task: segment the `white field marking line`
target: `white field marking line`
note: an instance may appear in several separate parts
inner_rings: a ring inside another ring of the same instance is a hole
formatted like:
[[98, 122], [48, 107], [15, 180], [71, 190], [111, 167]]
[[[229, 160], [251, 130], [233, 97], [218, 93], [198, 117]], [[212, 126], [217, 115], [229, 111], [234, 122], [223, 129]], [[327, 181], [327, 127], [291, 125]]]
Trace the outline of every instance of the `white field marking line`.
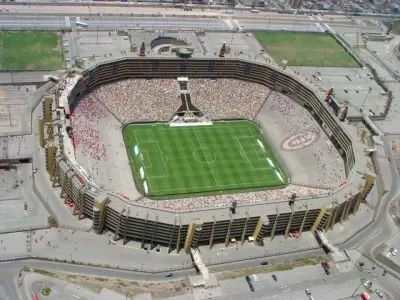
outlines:
[[[166, 168], [164, 160], [162, 156], [162, 152], [159, 146], [158, 141], [143, 141], [142, 144], [145, 143], [157, 143], [158, 148], [159, 150], [160, 156], [163, 161], [164, 166], [164, 170], [165, 170], [167, 174], [166, 175], [148, 176], [149, 180], [151, 178], [162, 178], [169, 177], [169, 173], [167, 168]], [[151, 165], [151, 168], [153, 164], [151, 162], [150, 155], [148, 154], [148, 150], [144, 150], [141, 152], [146, 152]]]
[[[193, 151], [192, 152], [194, 158], [200, 163], [204, 163], [195, 156], [195, 153], [197, 150], [204, 149], [203, 147], [199, 147], [197, 148]], [[214, 153], [215, 157], [213, 161], [212, 161], [208, 163], [212, 163], [216, 161], [216, 155], [214, 151], [214, 150], [207, 148], [208, 149]], [[204, 155], [204, 150], [202, 150], [203, 152]]]
[[249, 159], [246, 152], [243, 147], [238, 137], [236, 135], [235, 137], [236, 139], [239, 145], [239, 146], [243, 152], [243, 154], [246, 156], [243, 158], [247, 159], [248, 163], [249, 163], [253, 170], [254, 172], [254, 168]]
[[[264, 160], [266, 160], [267, 163], [267, 157], [271, 159], [267, 154], [271, 154], [266, 150], [264, 153], [261, 149], [260, 145], [257, 143], [256, 145], [255, 142], [252, 146], [254, 149], [259, 159]], [[260, 149], [262, 154], [263, 153], [265, 155], [260, 155]]]
[[[276, 183], [276, 181], [273, 181], [266, 180], [262, 181], [241, 182], [241, 184], [225, 184], [223, 185], [219, 184], [218, 187], [231, 187], [231, 186], [236, 188], [241, 189], [243, 184], [244, 185], [259, 184], [268, 185], [272, 183]], [[150, 189], [150, 182], [149, 185], [149, 189], [154, 192], [169, 192], [187, 190], [189, 191], [193, 189], [197, 189], [200, 187], [186, 188], [180, 188], [168, 189], [160, 190]], [[254, 134], [253, 134], [248, 126], [235, 126], [234, 129], [241, 128], [246, 128], [251, 134], [254, 139], [255, 139]], [[187, 129], [193, 130], [196, 128], [201, 128], [199, 127], [179, 127], [179, 130], [189, 130]], [[134, 130], [134, 135], [137, 143], [139, 146], [138, 140], [136, 136], [136, 131], [148, 131], [148, 129], [136, 129], [138, 130]], [[217, 128], [213, 127], [213, 130], [224, 130], [230, 132], [232, 128]], [[169, 131], [172, 129], [170, 128], [166, 128], [164, 129], [158, 129], [156, 130], [163, 131]], [[215, 186], [210, 186], [206, 185], [201, 187], [202, 188], [215, 188]], [[238, 137], [237, 136], [231, 133], [229, 133], [235, 136], [236, 139]]]
[[[241, 129], [245, 128], [248, 130], [249, 130], [253, 137], [255, 137], [254, 136], [248, 126], [236, 126], [232, 128], [216, 128], [218, 127], [209, 126], [203, 127], [199, 126], [195, 126], [191, 127], [187, 126], [188, 127], [172, 127], [161, 129], [157, 129], [157, 131], [171, 131], [171, 129], [188, 130], [199, 129], [203, 129], [207, 128], [208, 129], [212, 128], [212, 130], [224, 130], [230, 132], [231, 130], [232, 129]], [[138, 129], [133, 131], [148, 131], [150, 130], [142, 129]], [[138, 141], [137, 138], [136, 140]], [[233, 133], [232, 135], [234, 135]]]
[[[268, 153], [270, 157], [267, 158], [269, 158], [273, 161], [275, 160], [271, 158], [274, 158], [273, 152], [271, 152], [269, 148], [266, 146], [269, 144], [266, 145], [263, 143], [264, 146], [266, 151], [265, 150], [266, 155]], [[257, 140], [257, 139], [254, 135], [252, 131], [251, 131], [249, 127], [247, 127], [248, 131], [250, 131], [251, 134], [254, 139]], [[264, 137], [263, 133], [262, 136]], [[273, 168], [268, 168], [271, 169]], [[262, 140], [261, 142], [263, 142]], [[279, 171], [281, 171], [280, 169]]]
[[[194, 128], [192, 128], [192, 129], [199, 144], [199, 146], [202, 150], [204, 157], [206, 157], [204, 150], [204, 146], [203, 148], [202, 145], [198, 137]], [[221, 186], [219, 185], [217, 180], [211, 167], [209, 162], [206, 163], [208, 164], [211, 174], [212, 174], [217, 185], [217, 187]], [[215, 159], [217, 159], [216, 157]]]
[[142, 154], [146, 154], [147, 158], [149, 162], [150, 166], [145, 166], [143, 165], [144, 168], [152, 168], [152, 165], [149, 154], [148, 155], [148, 150], [144, 150], [143, 149]]
[[[245, 150], [244, 149], [243, 145], [241, 144], [240, 139], [247, 138], [253, 138], [249, 136], [236, 137], [238, 136], [234, 137], [236, 138], [241, 148], [245, 155], [245, 157], [248, 161], [253, 170], [253, 171], [264, 170], [271, 170], [271, 168], [266, 164], [265, 163], [265, 167], [260, 168], [254, 167]], [[265, 158], [265, 162], [267, 163], [267, 161]], [[254, 144], [252, 146], [254, 149]], [[259, 156], [258, 153], [257, 156]]]
[[[149, 131], [147, 130], [133, 130], [136, 143], [138, 146], [140, 151], [141, 151], [140, 147], [140, 143], [139, 140], [136, 135], [136, 131]], [[168, 175], [155, 176], [151, 176], [151, 178], [164, 177], [169, 177], [169, 173], [164, 162], [164, 169], [166, 170], [167, 174]], [[162, 153], [159, 146], [158, 141], [144, 141], [141, 143], [152, 142], [156, 142], [159, 149], [162, 160], [164, 161], [162, 157]], [[151, 164], [150, 156], [148, 155], [150, 162]], [[147, 178], [150, 179], [149, 175]], [[146, 175], [148, 175], [147, 173], [146, 171]], [[150, 183], [149, 186], [150, 188]]]

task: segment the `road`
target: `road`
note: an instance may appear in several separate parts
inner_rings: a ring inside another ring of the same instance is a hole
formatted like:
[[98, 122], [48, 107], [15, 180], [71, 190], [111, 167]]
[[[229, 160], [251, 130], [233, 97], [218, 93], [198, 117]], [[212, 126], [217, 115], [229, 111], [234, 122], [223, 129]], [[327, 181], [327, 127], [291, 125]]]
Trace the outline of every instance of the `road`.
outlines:
[[[24, 16], [2, 15], [0, 19], [0, 28], [13, 29], [17, 28], [22, 29], [49, 29], [76, 28], [76, 21], [88, 24], [88, 29], [101, 30], [130, 29], [137, 29], [154, 30], [158, 29], [169, 30], [231, 30], [235, 30], [239, 28], [251, 30], [255, 29], [276, 30], [324, 32], [328, 27], [313, 20], [296, 21], [280, 19], [258, 20], [232, 20], [212, 18], [156, 17], [133, 17], [127, 16], [123, 17], [107, 16], [78, 17], [68, 16]], [[379, 33], [382, 31], [378, 28], [330, 23], [327, 25], [337, 32], [370, 32]]]
[[[184, 17], [184, 11], [167, 10], [135, 7], [135, 9], [103, 7], [95, 7], [35, 6], [2, 6], [2, 8], [9, 7], [10, 13], [31, 13], [37, 15], [9, 14], [2, 14], [0, 20], [0, 28], [9, 28], [58, 29], [67, 27], [76, 28], [76, 20], [87, 23], [89, 29], [103, 29], [138, 28], [150, 30], [161, 29], [230, 30], [239, 28], [252, 29], [310, 31], [323, 31], [327, 29], [326, 23], [337, 32], [382, 32], [379, 28], [360, 25], [346, 24], [346, 17], [340, 16], [320, 17], [301, 15], [279, 15], [275, 13], [263, 13], [251, 19], [252, 15], [248, 12], [243, 13], [236, 12], [230, 19], [214, 11], [208, 12], [195, 12], [199, 16], [195, 18]], [[1, 280], [0, 293], [0, 298], [9, 299], [20, 299], [14, 280], [14, 275], [23, 267], [28, 264], [33, 267], [48, 268], [68, 272], [80, 273], [90, 275], [121, 278], [138, 281], [144, 280], [159, 281], [165, 280], [164, 274], [153, 275], [149, 276], [138, 273], [115, 270], [31, 260], [0, 263], [0, 276]], [[382, 201], [379, 211], [376, 216], [376, 221], [362, 233], [364, 237], [361, 243], [359, 236], [347, 241], [343, 248], [356, 248], [365, 253], [370, 253], [375, 247], [397, 231], [388, 213], [388, 209], [390, 202], [400, 191], [398, 174], [394, 165], [391, 165], [392, 179], [392, 188]], [[214, 271], [253, 266], [260, 262], [243, 262], [238, 264], [213, 267]], [[135, 17], [127, 15], [120, 17], [98, 14], [119, 13], [129, 14], [131, 10], [135, 14], [143, 12], [147, 13], [153, 11], [157, 16]], [[54, 209], [66, 223], [71, 221], [61, 202]], [[193, 269], [174, 272], [175, 277], [184, 277], [194, 273]], [[388, 283], [387, 290], [398, 284], [397, 280], [389, 275], [385, 279]], [[328, 284], [339, 284], [349, 278], [343, 275], [336, 279], [330, 280]], [[37, 179], [37, 184], [46, 189], [46, 179], [40, 175]], [[266, 292], [261, 290], [252, 295], [254, 299], [261, 295]], [[391, 156], [390, 148], [386, 142], [385, 147], [387, 156]], [[75, 16], [79, 13], [87, 13], [89, 19], [85, 20], [85, 16]], [[63, 14], [62, 16], [43, 15], [44, 13]], [[42, 157], [34, 157], [34, 161], [39, 162]], [[294, 255], [280, 259], [293, 259]], [[295, 288], [304, 290], [305, 286], [300, 286]], [[236, 296], [227, 299], [243, 299]], [[285, 292], [280, 289], [272, 292]], [[49, 190], [47, 195], [54, 193]], [[170, 14], [176, 14], [175, 18]], [[239, 297], [245, 297], [239, 293]], [[400, 293], [396, 295], [400, 298]]]
[[[372, 224], [361, 233], [363, 237], [363, 243], [360, 243], [359, 237], [354, 237], [340, 247], [348, 250], [357, 246], [361, 252], [370, 254], [372, 257], [372, 250], [385, 241], [394, 234], [398, 232], [398, 229], [394, 223], [391, 216], [389, 214], [389, 206], [392, 200], [399, 196], [400, 192], [400, 181], [398, 172], [393, 159], [392, 158], [392, 163], [389, 165], [392, 178], [391, 188], [389, 192], [383, 197], [379, 206], [379, 209], [376, 215], [375, 220]], [[391, 147], [391, 136], [387, 136], [383, 138], [384, 143], [385, 155], [388, 157], [393, 158]], [[377, 234], [378, 231], [381, 234]]]

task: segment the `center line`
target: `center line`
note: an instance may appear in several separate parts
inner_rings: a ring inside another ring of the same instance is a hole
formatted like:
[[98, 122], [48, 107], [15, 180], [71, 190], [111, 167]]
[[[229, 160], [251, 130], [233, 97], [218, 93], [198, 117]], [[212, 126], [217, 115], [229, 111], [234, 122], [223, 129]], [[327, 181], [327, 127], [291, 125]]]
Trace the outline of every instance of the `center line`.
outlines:
[[[204, 157], [206, 157], [204, 150], [204, 148], [203, 148], [199, 139], [196, 133], [194, 128], [193, 127], [193, 131], [195, 135], [200, 147], [202, 150]], [[209, 162], [207, 160], [207, 163], [209, 167], [210, 171], [213, 176], [216, 183], [219, 188], [220, 185], [218, 183], [216, 178], [213, 172]]]

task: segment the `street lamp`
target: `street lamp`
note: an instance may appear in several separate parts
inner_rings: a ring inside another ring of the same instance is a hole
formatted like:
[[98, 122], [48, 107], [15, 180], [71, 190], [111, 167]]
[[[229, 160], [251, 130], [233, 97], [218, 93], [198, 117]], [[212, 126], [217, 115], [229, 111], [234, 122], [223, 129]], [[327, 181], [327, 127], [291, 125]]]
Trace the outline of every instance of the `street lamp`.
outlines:
[[363, 107], [368, 97], [371, 92], [371, 89], [369, 89], [367, 94], [362, 104]]
[[316, 69], [315, 75], [317, 75], [319, 68], [322, 67], [324, 61], [327, 55], [327, 53], [324, 53], [324, 55], [322, 59], [321, 58], [321, 63], [320, 64]]
[[296, 27], [297, 21], [295, 21], [292, 31], [294, 31], [295, 27]]
[[295, 65], [297, 57], [297, 56], [299, 53], [299, 51], [297, 51], [294, 58], [293, 65]]
[[364, 282], [362, 280], [360, 284], [353, 293], [352, 296], [353, 297], [361, 286], [362, 286]]

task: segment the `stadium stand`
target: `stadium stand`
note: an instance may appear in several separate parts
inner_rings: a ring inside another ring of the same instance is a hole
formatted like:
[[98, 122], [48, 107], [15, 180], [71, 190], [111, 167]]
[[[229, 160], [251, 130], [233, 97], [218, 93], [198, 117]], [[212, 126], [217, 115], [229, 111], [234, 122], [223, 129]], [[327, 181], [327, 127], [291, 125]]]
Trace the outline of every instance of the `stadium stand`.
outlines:
[[[90, 182], [71, 176], [78, 171], [67, 156], [46, 151], [47, 167], [54, 185], [61, 187], [61, 196], [70, 198], [78, 208], [79, 214], [93, 219], [93, 230], [100, 233], [105, 229], [114, 231], [116, 237], [139, 240], [144, 245], [149, 243], [151, 248], [158, 244], [167, 246], [169, 251], [183, 249], [187, 250], [200, 244], [212, 244], [216, 242], [229, 241], [230, 237], [245, 239], [250, 236], [257, 240], [279, 234], [287, 236], [290, 231], [300, 232], [319, 229], [329, 229], [358, 210], [374, 182], [374, 174], [364, 174], [363, 178], [353, 172], [353, 167], [360, 157], [354, 150], [354, 139], [314, 91], [291, 75], [273, 67], [237, 59], [225, 60], [194, 59], [190, 60], [145, 58], [118, 60], [99, 64], [89, 70], [83, 70], [73, 89], [68, 89], [68, 100], [71, 107], [77, 106], [82, 96], [94, 90], [93, 94], [122, 122], [169, 119], [182, 102], [178, 85], [174, 80], [181, 75], [190, 78], [188, 89], [192, 95], [193, 104], [213, 117], [243, 117], [252, 119], [267, 98], [270, 89], [295, 93], [317, 120], [331, 131], [330, 142], [340, 152], [345, 163], [346, 175], [352, 174], [352, 184], [340, 189], [341, 196], [332, 198], [330, 190], [291, 185], [281, 190], [240, 194], [240, 201], [234, 216], [228, 212], [229, 205], [235, 198], [235, 194], [164, 201], [152, 201], [143, 197], [130, 201], [104, 190], [92, 188]], [[231, 91], [217, 99], [207, 93], [206, 83], [216, 85], [221, 84]], [[146, 87], [160, 80], [154, 88], [164, 95], [151, 104], [148, 100], [150, 91], [146, 92]], [[224, 79], [212, 80], [220, 77], [241, 79], [245, 81], [233, 85]], [[59, 153], [63, 148], [64, 139], [58, 139], [53, 146]], [[137, 79], [122, 81], [121, 85], [116, 84], [102, 85], [129, 77]], [[288, 199], [296, 193], [296, 204], [288, 205]], [[231, 101], [233, 93], [238, 90], [239, 102]], [[196, 99], [200, 93], [206, 94], [204, 103]], [[217, 206], [212, 209], [204, 209], [207, 205]], [[282, 111], [282, 103], [274, 108]], [[139, 86], [132, 82], [141, 81]], [[198, 78], [198, 84], [191, 78]], [[249, 86], [253, 86], [253, 90], [248, 91]], [[361, 184], [361, 189], [354, 188]], [[254, 88], [260, 83], [260, 88]], [[142, 78], [155, 78], [150, 80]], [[122, 95], [122, 100], [117, 100]]]

